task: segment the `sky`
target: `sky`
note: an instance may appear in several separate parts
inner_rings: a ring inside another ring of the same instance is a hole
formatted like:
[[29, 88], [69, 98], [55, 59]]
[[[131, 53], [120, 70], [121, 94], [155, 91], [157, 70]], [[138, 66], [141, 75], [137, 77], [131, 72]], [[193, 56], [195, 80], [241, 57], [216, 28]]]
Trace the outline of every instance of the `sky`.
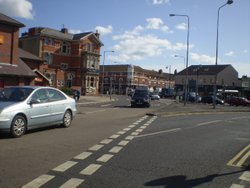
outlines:
[[[241, 78], [244, 74], [250, 77], [250, 0], [233, 0], [232, 4], [218, 8], [227, 3], [227, 0], [70, 0], [0, 0], [0, 12], [5, 14], [23, 23], [27, 27], [21, 28], [20, 34], [32, 27], [37, 27], [41, 26], [59, 30], [64, 27], [68, 28], [71, 33], [78, 33], [99, 30], [101, 40], [104, 45], [101, 50], [101, 64], [130, 64], [140, 66], [145, 69], [153, 70], [157, 71], [161, 69], [165, 72], [170, 73], [178, 72], [184, 69], [186, 65], [187, 37], [189, 30], [189, 42], [188, 65], [214, 65], [216, 53], [217, 19], [217, 14], [219, 11], [218, 44], [218, 64], [231, 64], [236, 70]], [[170, 17], [169, 14], [186, 15]], [[104, 50], [105, 54], [105, 62], [103, 62]]]

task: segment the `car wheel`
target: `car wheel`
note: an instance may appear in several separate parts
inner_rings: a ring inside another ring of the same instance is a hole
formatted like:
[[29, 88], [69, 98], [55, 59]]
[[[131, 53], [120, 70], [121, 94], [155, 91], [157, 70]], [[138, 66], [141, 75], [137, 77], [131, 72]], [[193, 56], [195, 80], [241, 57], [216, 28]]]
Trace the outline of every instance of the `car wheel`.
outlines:
[[62, 126], [65, 127], [69, 127], [71, 125], [72, 119], [72, 113], [68, 110], [67, 110], [64, 115], [63, 117], [63, 121]]
[[18, 116], [15, 116], [12, 122], [10, 130], [11, 134], [14, 138], [21, 137], [24, 133], [25, 135], [25, 133], [27, 126], [27, 122], [24, 116], [20, 115], [16, 115]]

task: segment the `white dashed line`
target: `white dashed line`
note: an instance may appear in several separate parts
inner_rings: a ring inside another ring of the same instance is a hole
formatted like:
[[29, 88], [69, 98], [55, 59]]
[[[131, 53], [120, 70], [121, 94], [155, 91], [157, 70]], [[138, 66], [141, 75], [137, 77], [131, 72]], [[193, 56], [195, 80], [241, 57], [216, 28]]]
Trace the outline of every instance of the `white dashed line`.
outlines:
[[244, 188], [246, 187], [238, 184], [233, 184], [229, 187], [232, 188]]
[[130, 140], [134, 139], [134, 136], [128, 136], [124, 139], [126, 140]]
[[124, 128], [123, 131], [127, 131], [131, 130], [131, 128]]
[[142, 132], [144, 130], [142, 129], [137, 129], [136, 132]]
[[250, 171], [247, 171], [243, 173], [239, 178], [239, 179], [250, 182]]
[[110, 136], [109, 138], [115, 139], [119, 137], [120, 135], [115, 134], [115, 135]]
[[100, 142], [102, 144], [108, 144], [112, 142], [114, 140], [112, 139], [105, 139]]
[[117, 132], [117, 134], [121, 135], [127, 133], [124, 131], [121, 131]]
[[80, 174], [85, 175], [91, 175], [97, 171], [102, 165], [96, 164], [90, 164], [90, 165], [81, 171]]
[[80, 184], [84, 182], [84, 181], [85, 180], [76, 178], [72, 178], [69, 180], [61, 186], [58, 188], [75, 188], [79, 186]]
[[91, 151], [97, 151], [103, 147], [105, 145], [101, 145], [97, 144], [98, 145], [95, 145], [88, 149]]
[[130, 125], [127, 127], [132, 128], [133, 128], [137, 125]]
[[84, 152], [74, 157], [74, 159], [84, 160], [85, 159], [91, 155], [92, 155], [92, 152]]
[[122, 149], [124, 148], [119, 146], [114, 146], [113, 148], [108, 151], [111, 153], [117, 153]]
[[55, 177], [56, 176], [48, 175], [42, 175], [40, 176], [27, 184], [21, 187], [24, 188], [35, 188], [40, 187]]
[[73, 166], [77, 164], [77, 162], [72, 161], [68, 161], [64, 163], [53, 169], [52, 168], [53, 171], [64, 172]]
[[96, 160], [99, 162], [106, 162], [111, 159], [114, 155], [110, 154], [105, 154]]
[[142, 126], [139, 128], [144, 129], [148, 126]]
[[130, 142], [128, 141], [124, 140], [118, 143], [119, 146], [124, 146], [128, 144]]
[[133, 136], [136, 136], [140, 133], [138, 132], [134, 132], [130, 134]]

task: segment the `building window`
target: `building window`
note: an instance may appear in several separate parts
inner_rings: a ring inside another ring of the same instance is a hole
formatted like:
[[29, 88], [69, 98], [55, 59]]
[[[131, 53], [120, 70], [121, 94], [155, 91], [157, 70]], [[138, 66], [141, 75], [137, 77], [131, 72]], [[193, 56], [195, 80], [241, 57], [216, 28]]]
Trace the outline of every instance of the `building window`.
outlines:
[[51, 65], [53, 60], [53, 57], [51, 53], [45, 52], [44, 57], [44, 58], [48, 64], [49, 65]]
[[62, 42], [61, 45], [61, 52], [65, 54], [70, 54], [70, 44], [66, 42]]

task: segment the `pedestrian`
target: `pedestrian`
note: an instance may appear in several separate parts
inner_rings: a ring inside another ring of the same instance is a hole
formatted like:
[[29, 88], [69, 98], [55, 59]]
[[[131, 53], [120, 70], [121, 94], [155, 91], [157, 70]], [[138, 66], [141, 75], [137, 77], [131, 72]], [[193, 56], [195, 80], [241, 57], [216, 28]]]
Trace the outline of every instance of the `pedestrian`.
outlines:
[[77, 101], [79, 101], [80, 97], [80, 91], [79, 90], [75, 90], [74, 93], [74, 99]]

